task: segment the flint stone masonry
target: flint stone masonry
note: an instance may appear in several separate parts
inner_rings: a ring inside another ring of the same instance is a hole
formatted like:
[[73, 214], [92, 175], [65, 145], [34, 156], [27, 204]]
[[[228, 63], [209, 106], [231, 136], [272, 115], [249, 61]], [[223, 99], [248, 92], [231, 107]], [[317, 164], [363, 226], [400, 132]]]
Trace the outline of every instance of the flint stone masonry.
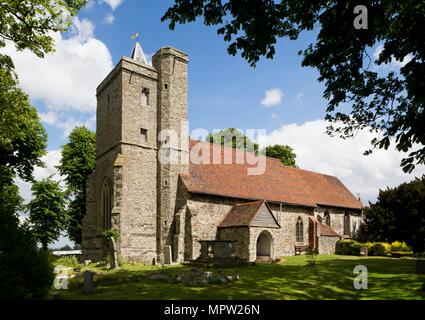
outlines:
[[[272, 260], [284, 255], [295, 255], [294, 246], [316, 245], [320, 253], [334, 253], [336, 241], [344, 235], [344, 213], [350, 213], [350, 237], [358, 236], [363, 217], [360, 209], [348, 209], [335, 206], [314, 205], [308, 206], [311, 201], [306, 201], [301, 205], [286, 203], [266, 202], [273, 215], [263, 207], [253, 225], [230, 227], [218, 227], [234, 206], [264, 199], [242, 199], [237, 197], [203, 193], [193, 190], [189, 192], [184, 181], [188, 175], [196, 180], [196, 174], [189, 170], [189, 141], [187, 121], [188, 81], [188, 55], [181, 51], [170, 47], [162, 47], [153, 56], [151, 66], [133, 56], [129, 58], [124, 57], [97, 88], [96, 139], [96, 160], [95, 169], [89, 177], [86, 188], [86, 214], [82, 221], [83, 260], [99, 261], [106, 257], [106, 244], [101, 235], [109, 227], [118, 233], [116, 244], [118, 259], [123, 262], [164, 263], [194, 261], [201, 255], [201, 242], [216, 241], [216, 255], [222, 258], [230, 254], [245, 262], [254, 262], [267, 251], [266, 259]], [[339, 236], [322, 237], [316, 229], [310, 229], [311, 219], [323, 218], [326, 211], [330, 213], [330, 226]], [[296, 242], [296, 225], [301, 218], [303, 239]], [[169, 137], [170, 129], [177, 134], [178, 143]], [[164, 159], [178, 159], [174, 163], [159, 161]], [[258, 250], [260, 234], [262, 250]], [[232, 243], [231, 251], [227, 244]]]

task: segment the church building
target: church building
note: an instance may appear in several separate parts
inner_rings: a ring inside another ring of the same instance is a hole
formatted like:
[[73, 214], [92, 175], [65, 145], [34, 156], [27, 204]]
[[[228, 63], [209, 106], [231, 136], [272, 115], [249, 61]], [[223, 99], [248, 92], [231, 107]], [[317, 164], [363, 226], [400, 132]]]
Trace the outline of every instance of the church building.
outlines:
[[[265, 165], [262, 174], [248, 174], [253, 162], [238, 162], [234, 160], [248, 156], [246, 152], [205, 142], [189, 140], [186, 128], [188, 105], [188, 55], [172, 47], [163, 47], [154, 54], [151, 63], [147, 62], [140, 44], [136, 43], [131, 56], [123, 58], [97, 88], [96, 164], [87, 184], [86, 195], [86, 215], [83, 220], [83, 259], [95, 261], [104, 258], [106, 251], [102, 233], [110, 228], [117, 231], [116, 249], [121, 261], [151, 263], [167, 261], [188, 262], [205, 257], [234, 257], [245, 261], [272, 260], [281, 256], [297, 254], [309, 246], [323, 254], [334, 254], [336, 242], [342, 238], [356, 237], [363, 217], [362, 204], [336, 177], [282, 165], [279, 159], [250, 154]], [[162, 134], [171, 130], [182, 143], [174, 144]], [[232, 161], [223, 163], [209, 160], [222, 159], [230, 152]], [[177, 161], [160, 161], [162, 155], [173, 156]], [[194, 160], [201, 153], [205, 161]]]

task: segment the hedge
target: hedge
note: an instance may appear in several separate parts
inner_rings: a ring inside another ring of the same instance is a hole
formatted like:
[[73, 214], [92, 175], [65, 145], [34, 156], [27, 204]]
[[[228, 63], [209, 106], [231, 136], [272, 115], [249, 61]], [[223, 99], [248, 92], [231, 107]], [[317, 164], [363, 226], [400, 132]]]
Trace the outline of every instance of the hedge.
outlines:
[[336, 245], [336, 254], [343, 255], [360, 255], [360, 250], [362, 246], [368, 248], [368, 256], [391, 256], [396, 257], [411, 256], [413, 253], [411, 248], [404, 242], [396, 241], [390, 244], [383, 242], [373, 242], [361, 243], [357, 241], [353, 240], [339, 240]]

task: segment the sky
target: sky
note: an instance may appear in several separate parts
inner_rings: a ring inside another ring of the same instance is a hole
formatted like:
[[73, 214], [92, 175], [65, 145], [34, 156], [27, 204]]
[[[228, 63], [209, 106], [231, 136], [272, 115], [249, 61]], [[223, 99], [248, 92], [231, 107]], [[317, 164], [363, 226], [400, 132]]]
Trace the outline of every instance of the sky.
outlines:
[[[265, 129], [267, 133], [267, 144], [287, 144], [294, 148], [297, 158], [297, 165], [301, 168], [337, 176], [366, 205], [371, 201], [376, 201], [379, 190], [395, 186], [425, 174], [425, 167], [419, 167], [411, 174], [404, 174], [399, 165], [403, 155], [393, 150], [376, 150], [371, 156], [364, 156], [363, 152], [371, 147], [369, 143], [374, 136], [366, 131], [358, 133], [353, 139], [343, 140], [325, 135], [326, 124], [324, 120], [326, 101], [322, 96], [325, 87], [317, 81], [318, 73], [315, 69], [301, 67], [301, 58], [297, 51], [304, 49], [315, 40], [315, 32], [304, 33], [297, 41], [279, 40], [276, 47], [276, 54], [273, 60], [263, 58], [254, 69], [240, 55], [230, 56], [227, 52], [227, 44], [216, 32], [216, 27], [205, 27], [201, 20], [185, 25], [177, 25], [174, 31], [169, 30], [167, 23], [163, 23], [159, 20], [173, 1], [123, 0], [91, 0], [74, 20], [68, 33], [51, 33], [55, 41], [56, 51], [41, 60], [29, 51], [17, 52], [12, 43], [0, 50], [13, 58], [22, 89], [26, 92], [37, 109], [49, 137], [47, 155], [43, 158], [47, 168], [35, 168], [35, 178], [40, 179], [51, 175], [60, 180], [55, 167], [60, 162], [60, 147], [67, 142], [67, 136], [75, 126], [84, 125], [95, 131], [96, 124], [95, 114], [96, 108], [95, 90], [97, 86], [120, 60], [122, 56], [129, 56], [134, 44], [130, 34], [140, 32], [139, 40], [148, 59], [162, 46], [172, 46], [189, 54], [189, 115], [190, 131], [200, 127], [209, 131], [231, 127], [243, 129]], [[18, 181], [24, 200], [29, 201], [31, 197], [30, 184]], [[382, 71], [396, 70], [409, 60], [407, 56], [404, 62], [393, 61], [383, 67]], [[375, 59], [383, 47], [373, 48]], [[64, 237], [54, 247], [68, 243]]]

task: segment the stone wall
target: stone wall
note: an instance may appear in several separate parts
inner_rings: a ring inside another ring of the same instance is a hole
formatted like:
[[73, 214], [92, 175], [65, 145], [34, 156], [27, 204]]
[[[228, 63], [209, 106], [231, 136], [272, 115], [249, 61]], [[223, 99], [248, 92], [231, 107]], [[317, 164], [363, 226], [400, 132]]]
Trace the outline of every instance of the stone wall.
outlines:
[[224, 218], [224, 217], [236, 203], [241, 203], [242, 200], [204, 195], [190, 194], [187, 203], [188, 211], [187, 209], [185, 220], [185, 251], [184, 260], [193, 260], [199, 257], [200, 247], [199, 240], [215, 240], [217, 237], [217, 227]]
[[340, 240], [340, 237], [324, 236], [319, 236], [318, 239], [319, 244], [318, 247], [319, 254], [335, 254], [336, 242]]
[[179, 179], [179, 174], [183, 174], [188, 173], [188, 129], [186, 125], [187, 118], [188, 90], [188, 55], [176, 49], [168, 47], [164, 47], [157, 51], [152, 59], [152, 63], [158, 74], [158, 114], [157, 119], [158, 135], [158, 139], [161, 144], [158, 156], [159, 160], [157, 164], [158, 168], [157, 184], [158, 194], [157, 227], [158, 238], [157, 247], [158, 253], [162, 252], [164, 245], [173, 245], [174, 240], [171, 231], [173, 224], [173, 218], [181, 210], [176, 207]]
[[217, 236], [218, 240], [230, 240], [237, 241], [235, 244], [236, 248], [235, 252], [237, 257], [248, 260], [250, 259], [250, 250], [249, 252], [250, 244], [250, 228], [246, 227], [231, 227], [229, 228], [219, 228]]

